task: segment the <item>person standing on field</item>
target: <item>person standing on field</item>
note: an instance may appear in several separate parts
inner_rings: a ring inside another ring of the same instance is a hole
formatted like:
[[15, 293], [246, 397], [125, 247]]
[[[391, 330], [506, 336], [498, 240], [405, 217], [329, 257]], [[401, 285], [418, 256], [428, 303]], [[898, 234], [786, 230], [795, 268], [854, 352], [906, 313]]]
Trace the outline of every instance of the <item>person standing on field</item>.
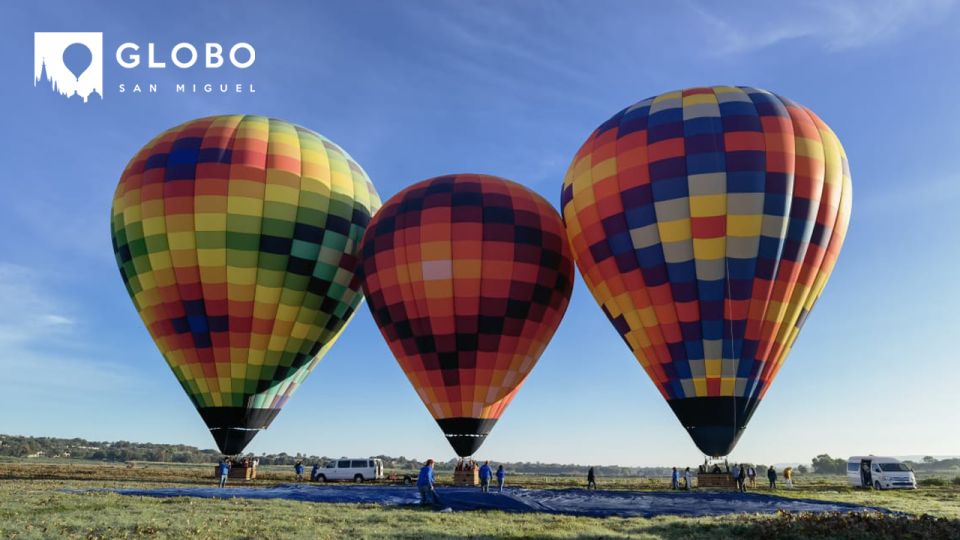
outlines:
[[588, 490], [592, 489], [595, 490], [597, 489], [596, 482], [594, 467], [591, 466], [588, 471], [587, 478], [587, 488]]
[[736, 479], [739, 493], [740, 492], [746, 493], [746, 467], [741, 465], [739, 468], [738, 473]]
[[679, 486], [680, 474], [676, 466], [672, 468], [671, 482], [671, 486], [673, 490], [679, 490]]
[[751, 488], [755, 487], [756, 477], [756, 469], [751, 465], [747, 470], [747, 477]]
[[504, 483], [505, 479], [505, 471], [503, 465], [499, 465], [496, 474], [497, 479], [498, 483], [498, 492], [501, 493], [503, 492]]
[[219, 484], [219, 488], [224, 488], [229, 474], [230, 468], [230, 464], [228, 458], [223, 458], [218, 466]]
[[492, 471], [489, 465], [489, 461], [485, 461], [485, 463], [480, 467], [478, 472], [481, 486], [481, 490], [484, 494], [489, 492], [489, 485], [492, 478]]
[[771, 490], [776, 489], [777, 473], [772, 465], [767, 469], [767, 475], [769, 483], [769, 487]]
[[784, 481], [784, 485], [789, 489], [793, 489], [792, 472], [792, 467], [786, 467], [783, 471]]
[[434, 504], [441, 504], [434, 487], [434, 472], [433, 467], [434, 463], [434, 459], [428, 459], [425, 465], [421, 469], [418, 476], [417, 485], [421, 498], [421, 505], [424, 506], [430, 503], [431, 499]]
[[685, 481], [684, 488], [686, 490], [690, 490], [693, 486], [692, 482], [693, 480], [693, 476], [691, 472], [689, 467], [686, 467], [684, 474], [684, 483]]
[[295, 468], [296, 482], [302, 482], [303, 478], [304, 471], [304, 467], [302, 461], [298, 461], [295, 465], [294, 470]]

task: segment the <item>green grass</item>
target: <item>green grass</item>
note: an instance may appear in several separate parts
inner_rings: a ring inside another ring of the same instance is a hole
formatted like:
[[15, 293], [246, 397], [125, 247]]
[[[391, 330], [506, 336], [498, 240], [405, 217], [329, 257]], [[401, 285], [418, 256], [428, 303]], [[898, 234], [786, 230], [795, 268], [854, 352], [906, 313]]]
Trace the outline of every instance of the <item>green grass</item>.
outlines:
[[[815, 477], [799, 481], [797, 490], [777, 490], [780, 495], [846, 502], [885, 507], [915, 515], [932, 514], [933, 518], [891, 517], [869, 514], [826, 514], [737, 515], [703, 518], [662, 517], [652, 518], [589, 518], [529, 513], [477, 512], [441, 513], [413, 508], [324, 504], [277, 500], [214, 499], [133, 497], [104, 492], [65, 493], [63, 489], [213, 485], [212, 467], [140, 463], [129, 465], [0, 462], [0, 538], [119, 538], [138, 537], [161, 538], [444, 538], [454, 536], [481, 538], [524, 537], [559, 538], [666, 538], [689, 539], [737, 536], [748, 538], [843, 538], [960, 537], [960, 487], [950, 484], [912, 491], [878, 492], [845, 488], [841, 478]], [[665, 489], [665, 481], [631, 478], [601, 479], [601, 489]], [[513, 476], [512, 483], [533, 487], [570, 487], [582, 483], [580, 478]], [[264, 470], [254, 485], [271, 485], [292, 480], [292, 472], [282, 468]]]

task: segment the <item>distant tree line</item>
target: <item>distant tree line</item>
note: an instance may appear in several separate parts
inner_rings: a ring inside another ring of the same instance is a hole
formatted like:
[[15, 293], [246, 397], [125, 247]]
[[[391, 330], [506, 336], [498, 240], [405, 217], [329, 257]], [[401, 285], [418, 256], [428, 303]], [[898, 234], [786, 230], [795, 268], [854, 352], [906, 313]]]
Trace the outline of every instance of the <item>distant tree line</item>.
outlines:
[[46, 437], [36, 437], [5, 435], [0, 435], [0, 456], [11, 457], [32, 457], [65, 458], [118, 462], [135, 461], [147, 461], [189, 463], [214, 463], [220, 455], [217, 451], [209, 449], [201, 450], [191, 446], [147, 443], [137, 443], [125, 441], [105, 442], [88, 441], [80, 438], [66, 439]]
[[[47, 437], [33, 437], [0, 434], [0, 457], [77, 459], [113, 462], [143, 461], [205, 464], [215, 463], [222, 455], [215, 449], [199, 449], [193, 446], [119, 441], [111, 442], [89, 441], [79, 438], [66, 439]], [[534, 462], [504, 463], [503, 464], [513, 474], [560, 475], [586, 475], [589, 465], [557, 464]], [[260, 465], [294, 465], [298, 460], [308, 464], [317, 463], [323, 464], [334, 458], [314, 455], [278, 453], [274, 454], [246, 455], [259, 460]], [[637, 476], [668, 476], [671, 470], [666, 467], [641, 467], [595, 466], [596, 475], [610, 477]], [[386, 470], [414, 471], [423, 465], [422, 461], [408, 458], [379, 455], [374, 457], [382, 460]], [[452, 471], [457, 463], [456, 458], [445, 462], [438, 462], [435, 467], [441, 471]]]
[[[70, 439], [8, 435], [0, 435], [0, 457], [35, 458], [61, 458], [115, 462], [139, 461], [208, 464], [216, 462], [222, 455], [215, 449], [199, 449], [193, 446], [172, 444], [140, 443], [124, 441], [98, 442], [75, 438]], [[589, 465], [557, 464], [534, 462], [501, 463], [513, 474], [530, 474], [552, 476], [586, 475]], [[604, 477], [667, 477], [672, 470], [668, 467], [595, 466], [596, 475]], [[292, 465], [299, 461], [322, 464], [335, 458], [314, 455], [278, 453], [246, 456], [258, 459], [261, 465]], [[960, 458], [937, 459], [927, 455], [919, 462], [905, 461], [910, 467], [919, 472], [948, 471], [960, 471]], [[819, 474], [846, 474], [846, 460], [822, 454], [812, 460], [813, 471]], [[416, 459], [379, 455], [374, 457], [382, 460], [385, 469], [396, 471], [415, 471], [424, 464]], [[435, 467], [441, 471], [452, 471], [456, 464], [456, 459], [438, 463]], [[765, 465], [754, 465], [760, 474], [767, 469]], [[799, 465], [796, 472], [807, 473], [807, 466]]]
[[[960, 458], [955, 458], [937, 459], [931, 456], [924, 456], [921, 461], [904, 460], [904, 463], [917, 472], [953, 472], [960, 471]], [[847, 460], [840, 458], [833, 458], [827, 454], [820, 454], [812, 460], [812, 465], [816, 473], [823, 474], [827, 474], [846, 475]]]
[[910, 461], [905, 461], [914, 471], [923, 472], [933, 472], [956, 471], [960, 472], [960, 458], [937, 459], [931, 456], [924, 456], [920, 462]]
[[846, 475], [847, 460], [840, 458], [833, 458], [827, 454], [822, 454], [812, 459], [812, 466], [815, 472], [819, 474], [831, 474]]

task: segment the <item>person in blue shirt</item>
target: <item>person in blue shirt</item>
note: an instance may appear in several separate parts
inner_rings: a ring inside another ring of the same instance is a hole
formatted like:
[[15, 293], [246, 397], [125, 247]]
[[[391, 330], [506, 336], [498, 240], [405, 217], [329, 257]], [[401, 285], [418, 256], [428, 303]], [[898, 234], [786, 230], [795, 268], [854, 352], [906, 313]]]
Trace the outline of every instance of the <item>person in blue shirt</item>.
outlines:
[[315, 463], [312, 468], [311, 473], [310, 480], [312, 481], [316, 481], [319, 473], [319, 463]]
[[485, 463], [478, 470], [481, 488], [481, 492], [488, 493], [489, 491], [489, 485], [493, 475], [491, 469], [489, 465], [489, 461], [485, 461]]
[[296, 482], [301, 482], [303, 479], [304, 468], [302, 462], [303, 461], [299, 461], [295, 465]]
[[680, 473], [676, 467], [673, 467], [672, 472], [671, 481], [671, 485], [673, 490], [679, 490], [680, 486]]
[[499, 465], [496, 472], [496, 476], [498, 481], [498, 485], [499, 493], [502, 493], [504, 484], [505, 476], [505, 471], [503, 465]]
[[435, 504], [440, 504], [439, 498], [434, 488], [434, 473], [433, 469], [434, 459], [428, 459], [425, 465], [421, 469], [418, 476], [417, 485], [421, 498], [421, 505], [425, 505], [430, 504], [430, 499]]
[[218, 466], [219, 484], [219, 488], [224, 488], [227, 481], [228, 475], [231, 467], [228, 459], [224, 457]]

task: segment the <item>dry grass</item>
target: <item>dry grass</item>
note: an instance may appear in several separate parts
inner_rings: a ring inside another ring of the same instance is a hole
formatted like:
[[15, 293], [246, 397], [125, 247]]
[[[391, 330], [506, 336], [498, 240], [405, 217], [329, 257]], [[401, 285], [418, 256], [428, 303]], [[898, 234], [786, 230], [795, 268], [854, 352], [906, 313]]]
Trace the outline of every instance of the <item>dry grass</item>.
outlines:
[[[75, 464], [0, 463], [0, 538], [119, 538], [140, 537], [163, 538], [441, 538], [466, 536], [476, 538], [531, 537], [554, 538], [710, 538], [736, 536], [750, 538], [938, 538], [960, 537], [960, 488], [949, 486], [922, 489], [915, 492], [878, 492], [849, 490], [837, 480], [803, 483], [793, 492], [782, 490], [777, 494], [886, 507], [916, 515], [933, 513], [937, 518], [892, 517], [869, 514], [810, 515], [788, 514], [772, 516], [745, 515], [698, 518], [667, 516], [652, 518], [591, 518], [528, 513], [466, 512], [447, 514], [417, 509], [360, 505], [322, 504], [280, 500], [213, 499], [132, 497], [106, 492], [68, 493], [65, 489], [136, 488], [213, 484], [212, 467], [159, 464], [106, 465], [85, 463]], [[546, 478], [514, 475], [511, 483], [535, 487], [574, 487], [581, 479], [560, 477]], [[641, 479], [600, 479], [606, 489], [664, 489], [665, 483]], [[287, 467], [265, 468], [253, 485], [266, 486], [293, 480]]]

